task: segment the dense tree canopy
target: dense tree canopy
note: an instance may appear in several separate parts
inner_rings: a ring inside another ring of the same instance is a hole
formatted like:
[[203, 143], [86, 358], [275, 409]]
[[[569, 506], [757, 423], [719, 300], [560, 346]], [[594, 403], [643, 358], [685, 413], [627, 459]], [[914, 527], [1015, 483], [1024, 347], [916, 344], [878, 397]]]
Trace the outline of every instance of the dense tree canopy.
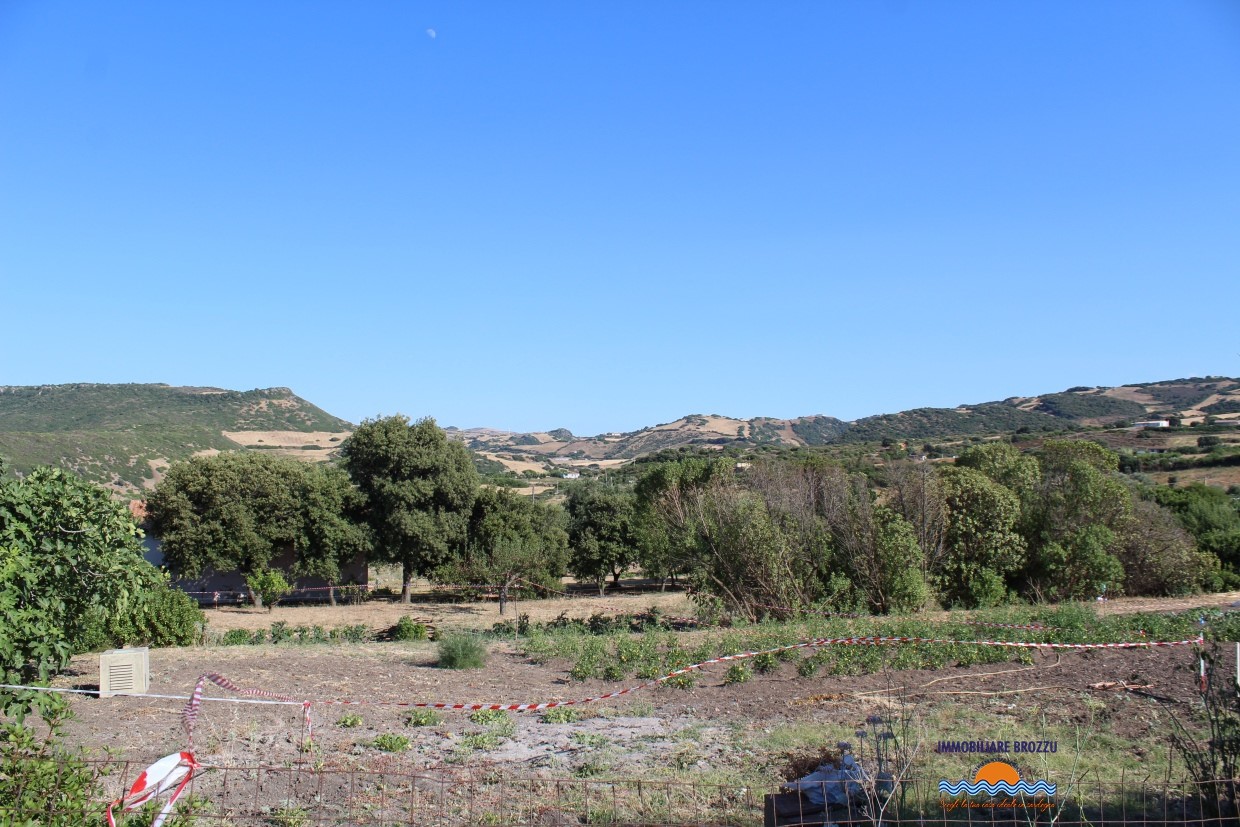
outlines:
[[[0, 626], [0, 682], [14, 684], [48, 680], [78, 650], [124, 643], [189, 643], [193, 622], [202, 616], [184, 595], [171, 592], [159, 572], [142, 558], [141, 534], [127, 508], [110, 499], [107, 491], [59, 469], [38, 468], [21, 480], [4, 476], [0, 463]], [[0, 693], [0, 704], [8, 711], [17, 712], [39, 702], [37, 696]], [[190, 629], [161, 627], [162, 619], [152, 615], [166, 615], [171, 621], [186, 620]], [[163, 638], [161, 630], [169, 632], [171, 640]]]
[[237, 452], [197, 458], [173, 465], [146, 501], [153, 527], [162, 540], [166, 564], [179, 576], [194, 577], [206, 571], [237, 571], [252, 576], [268, 570], [274, 560], [290, 550], [297, 553], [293, 574], [321, 576], [333, 583], [344, 563], [368, 550], [368, 534], [359, 520], [363, 498], [341, 470], [259, 452]]
[[635, 500], [631, 491], [609, 487], [593, 482], [585, 482], [574, 486], [570, 492], [565, 505], [568, 515], [568, 532], [571, 549], [570, 570], [579, 578], [594, 581], [602, 594], [605, 587], [604, 580], [609, 574], [618, 585], [620, 575], [636, 560]]
[[374, 535], [376, 559], [402, 565], [402, 601], [409, 602], [413, 577], [429, 574], [458, 555], [465, 540], [480, 480], [468, 451], [462, 444], [449, 440], [433, 419], [427, 418], [411, 424], [406, 416], [395, 416], [364, 421], [340, 449], [344, 468], [367, 499], [366, 516]]
[[568, 563], [568, 537], [564, 510], [558, 506], [541, 503], [506, 490], [483, 487], [479, 491], [470, 517], [464, 551], [460, 558], [440, 568], [438, 580], [454, 583], [480, 583], [498, 586], [500, 614], [504, 613], [511, 591], [519, 585], [534, 584], [553, 589], [558, 588]]

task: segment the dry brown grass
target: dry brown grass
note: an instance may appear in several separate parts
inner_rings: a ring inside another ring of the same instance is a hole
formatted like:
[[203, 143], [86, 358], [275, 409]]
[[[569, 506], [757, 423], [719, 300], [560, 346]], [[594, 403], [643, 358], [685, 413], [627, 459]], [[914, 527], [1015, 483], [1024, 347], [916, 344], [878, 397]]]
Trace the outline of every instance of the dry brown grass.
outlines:
[[576, 597], [512, 602], [504, 617], [499, 616], [497, 601], [493, 600], [469, 603], [426, 602], [431, 596], [427, 590], [414, 595], [415, 603], [403, 604], [396, 600], [374, 599], [358, 605], [317, 605], [277, 606], [270, 611], [243, 607], [231, 607], [206, 610], [210, 630], [219, 632], [236, 629], [255, 630], [268, 627], [274, 622], [283, 621], [292, 626], [322, 626], [326, 628], [363, 624], [372, 629], [390, 628], [405, 614], [438, 628], [485, 629], [502, 620], [515, 618], [519, 614], [528, 614], [533, 622], [549, 622], [565, 612], [568, 617], [585, 619], [598, 612], [610, 615], [642, 612], [657, 605], [663, 613], [674, 615], [692, 615], [693, 607], [682, 592], [650, 592], [600, 597]]
[[265, 431], [223, 431], [222, 436], [244, 447], [254, 447], [258, 446], [284, 448], [299, 448], [304, 445], [312, 444], [321, 448], [334, 449], [350, 435], [350, 431], [336, 432]]

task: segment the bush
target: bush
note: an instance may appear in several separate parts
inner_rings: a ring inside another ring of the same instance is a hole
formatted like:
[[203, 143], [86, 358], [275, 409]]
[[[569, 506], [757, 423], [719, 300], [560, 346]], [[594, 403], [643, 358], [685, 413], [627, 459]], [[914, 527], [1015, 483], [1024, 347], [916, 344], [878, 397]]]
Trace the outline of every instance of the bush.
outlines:
[[728, 670], [725, 676], [724, 683], [728, 685], [744, 683], [750, 680], [753, 673], [751, 669], [748, 665], [741, 663], [734, 663]]
[[485, 647], [475, 636], [462, 633], [452, 633], [443, 636], [438, 642], [438, 666], [442, 668], [457, 669], [472, 669], [481, 668], [485, 665], [487, 653]]
[[417, 708], [409, 712], [406, 717], [406, 725], [411, 727], [432, 726], [439, 724], [443, 719], [438, 713], [431, 709], [425, 708]]
[[103, 822], [104, 806], [98, 794], [98, 771], [86, 764], [76, 752], [64, 750], [58, 743], [61, 722], [68, 714], [67, 706], [49, 708], [44, 713], [51, 731], [38, 735], [34, 729], [19, 723], [0, 724], [0, 812], [6, 824], [45, 827], [76, 827], [82, 824], [95, 824]]
[[372, 746], [380, 751], [396, 753], [406, 751], [410, 745], [410, 740], [406, 736], [389, 733], [384, 733], [377, 736], [372, 742]]
[[779, 662], [775, 653], [767, 652], [755, 656], [753, 660], [753, 669], [760, 674], [767, 674], [773, 672], [777, 669]]
[[427, 627], [423, 624], [416, 622], [409, 614], [400, 618], [390, 632], [391, 639], [395, 641], [410, 641], [425, 640], [428, 635]]
[[344, 728], [355, 728], [359, 726], [363, 723], [363, 718], [359, 715], [350, 713], [342, 716], [337, 720], [337, 726]]
[[222, 635], [219, 642], [222, 645], [228, 646], [233, 645], [244, 645], [250, 643], [251, 637], [249, 631], [242, 629], [230, 629]]
[[563, 724], [574, 723], [582, 719], [583, 716], [580, 710], [574, 707], [562, 706], [550, 709], [544, 712], [540, 718], [541, 722], [551, 724]]
[[273, 569], [266, 569], [249, 575], [245, 579], [248, 587], [259, 599], [264, 606], [269, 610], [281, 599], [291, 593], [292, 588], [281, 572]]

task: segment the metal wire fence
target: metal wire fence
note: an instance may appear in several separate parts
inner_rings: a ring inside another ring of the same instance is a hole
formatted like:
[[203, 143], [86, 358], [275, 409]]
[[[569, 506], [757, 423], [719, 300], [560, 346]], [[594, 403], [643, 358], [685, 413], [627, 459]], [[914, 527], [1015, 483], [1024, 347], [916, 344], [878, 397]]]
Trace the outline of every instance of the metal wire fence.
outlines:
[[[940, 779], [904, 779], [888, 796], [871, 789], [848, 805], [821, 811], [797, 794], [780, 793], [778, 789], [680, 780], [565, 778], [509, 775], [497, 769], [455, 768], [423, 773], [388, 772], [371, 769], [321, 769], [307, 764], [283, 767], [251, 766], [212, 767], [195, 777], [165, 827], [360, 825], [542, 825], [548, 827], [583, 824], [638, 825], [768, 825], [772, 827], [827, 824], [944, 825], [1048, 824], [1069, 825], [1240, 825], [1227, 797], [1234, 801], [1239, 782], [1232, 780], [1202, 784], [1141, 781], [1061, 780], [1054, 796], [946, 797], [939, 792]], [[63, 807], [55, 795], [31, 801], [19, 791], [15, 802], [0, 802], [0, 824], [101, 824], [106, 802], [119, 797], [145, 767], [124, 761], [87, 761], [96, 779], [96, 793], [89, 806]], [[153, 803], [117, 822], [123, 825], [149, 825], [160, 804]]]

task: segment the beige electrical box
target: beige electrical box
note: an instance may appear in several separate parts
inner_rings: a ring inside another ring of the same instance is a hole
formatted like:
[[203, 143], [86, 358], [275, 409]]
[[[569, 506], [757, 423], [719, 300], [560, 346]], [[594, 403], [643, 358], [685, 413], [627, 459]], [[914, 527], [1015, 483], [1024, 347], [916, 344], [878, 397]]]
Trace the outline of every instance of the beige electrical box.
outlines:
[[149, 684], [149, 671], [148, 648], [143, 647], [108, 650], [100, 655], [100, 697], [109, 697], [116, 694], [143, 694], [147, 692]]

